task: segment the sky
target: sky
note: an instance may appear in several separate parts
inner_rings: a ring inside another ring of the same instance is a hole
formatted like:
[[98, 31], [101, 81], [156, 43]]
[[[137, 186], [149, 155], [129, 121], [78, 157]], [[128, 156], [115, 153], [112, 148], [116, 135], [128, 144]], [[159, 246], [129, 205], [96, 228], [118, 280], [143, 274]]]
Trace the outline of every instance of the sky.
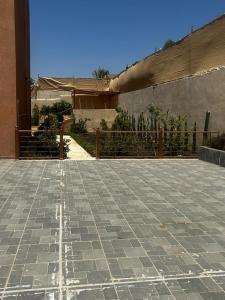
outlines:
[[100, 66], [109, 70], [113, 74], [117, 74], [131, 64], [154, 52], [156, 48], [160, 49], [167, 39], [177, 40], [190, 33], [192, 26], [196, 29], [225, 13], [225, 0], [30, 0], [31, 32], [31, 69], [32, 77], [43, 76], [61, 76], [92, 77], [92, 72]]

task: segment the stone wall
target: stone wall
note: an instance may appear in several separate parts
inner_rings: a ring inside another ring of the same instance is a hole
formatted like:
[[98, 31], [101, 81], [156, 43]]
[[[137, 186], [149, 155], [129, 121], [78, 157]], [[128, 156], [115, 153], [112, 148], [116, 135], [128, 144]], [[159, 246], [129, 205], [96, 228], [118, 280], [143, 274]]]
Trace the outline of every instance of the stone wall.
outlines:
[[179, 80], [131, 92], [125, 93], [119, 95], [119, 106], [135, 114], [136, 116], [142, 112], [147, 112], [147, 106], [151, 103], [153, 103], [160, 107], [165, 111], [169, 110], [174, 113], [184, 113], [189, 114], [192, 118], [192, 122], [197, 121], [198, 130], [203, 130], [204, 126], [205, 115], [207, 110], [211, 111], [211, 124], [210, 129], [217, 131], [225, 131], [225, 68], [219, 68], [221, 69], [211, 70], [211, 71], [194, 76]]

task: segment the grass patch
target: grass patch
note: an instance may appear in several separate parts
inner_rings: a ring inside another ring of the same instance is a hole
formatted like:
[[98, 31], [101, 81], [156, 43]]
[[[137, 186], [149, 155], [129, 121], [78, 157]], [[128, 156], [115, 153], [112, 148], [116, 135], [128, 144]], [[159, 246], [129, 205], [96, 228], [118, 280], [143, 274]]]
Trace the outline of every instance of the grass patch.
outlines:
[[77, 134], [70, 132], [70, 136], [83, 148], [93, 157], [96, 157], [96, 149], [95, 145], [91, 144], [84, 139], [84, 137], [83, 137], [78, 134]]

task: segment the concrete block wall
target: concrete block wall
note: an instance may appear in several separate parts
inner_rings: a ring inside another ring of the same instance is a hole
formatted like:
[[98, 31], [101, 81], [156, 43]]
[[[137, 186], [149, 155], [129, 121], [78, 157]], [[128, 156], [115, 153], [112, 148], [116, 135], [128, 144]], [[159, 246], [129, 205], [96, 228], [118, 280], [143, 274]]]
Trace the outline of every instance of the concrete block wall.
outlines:
[[92, 132], [93, 131], [97, 128], [99, 128], [101, 120], [104, 119], [106, 120], [109, 127], [111, 126], [115, 119], [117, 115], [116, 111], [113, 109], [82, 109], [80, 110], [74, 110], [74, 114], [76, 119], [78, 120], [81, 119], [86, 119], [84, 118], [90, 119], [87, 123], [87, 127], [88, 131]]
[[119, 94], [119, 106], [124, 109], [137, 116], [142, 112], [147, 113], [147, 108], [150, 103], [153, 103], [162, 108], [165, 112], [168, 110], [174, 114], [183, 113], [190, 115], [192, 122], [196, 121], [197, 123], [198, 130], [203, 130], [204, 128], [205, 115], [207, 110], [211, 111], [211, 120], [210, 129], [214, 131], [225, 131], [225, 66], [217, 69], [202, 73], [198, 75], [163, 84], [127, 93]]

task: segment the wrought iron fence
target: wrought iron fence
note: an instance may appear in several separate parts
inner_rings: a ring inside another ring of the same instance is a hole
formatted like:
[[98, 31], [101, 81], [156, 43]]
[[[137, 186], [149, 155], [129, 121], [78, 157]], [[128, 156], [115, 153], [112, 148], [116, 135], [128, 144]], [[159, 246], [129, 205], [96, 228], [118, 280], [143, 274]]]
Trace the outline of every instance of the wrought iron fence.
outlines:
[[165, 157], [178, 158], [194, 158], [198, 156], [200, 146], [208, 144], [213, 137], [219, 134], [218, 132], [198, 131], [165, 131], [161, 129], [157, 131], [103, 131], [97, 130], [96, 135], [96, 157], [99, 158], [161, 158]]
[[38, 131], [32, 130], [19, 130], [16, 128], [15, 132], [15, 136], [16, 142], [15, 140], [16, 150], [16, 158], [19, 159], [64, 159], [64, 147], [63, 130], [47, 130], [43, 131], [39, 130]]

